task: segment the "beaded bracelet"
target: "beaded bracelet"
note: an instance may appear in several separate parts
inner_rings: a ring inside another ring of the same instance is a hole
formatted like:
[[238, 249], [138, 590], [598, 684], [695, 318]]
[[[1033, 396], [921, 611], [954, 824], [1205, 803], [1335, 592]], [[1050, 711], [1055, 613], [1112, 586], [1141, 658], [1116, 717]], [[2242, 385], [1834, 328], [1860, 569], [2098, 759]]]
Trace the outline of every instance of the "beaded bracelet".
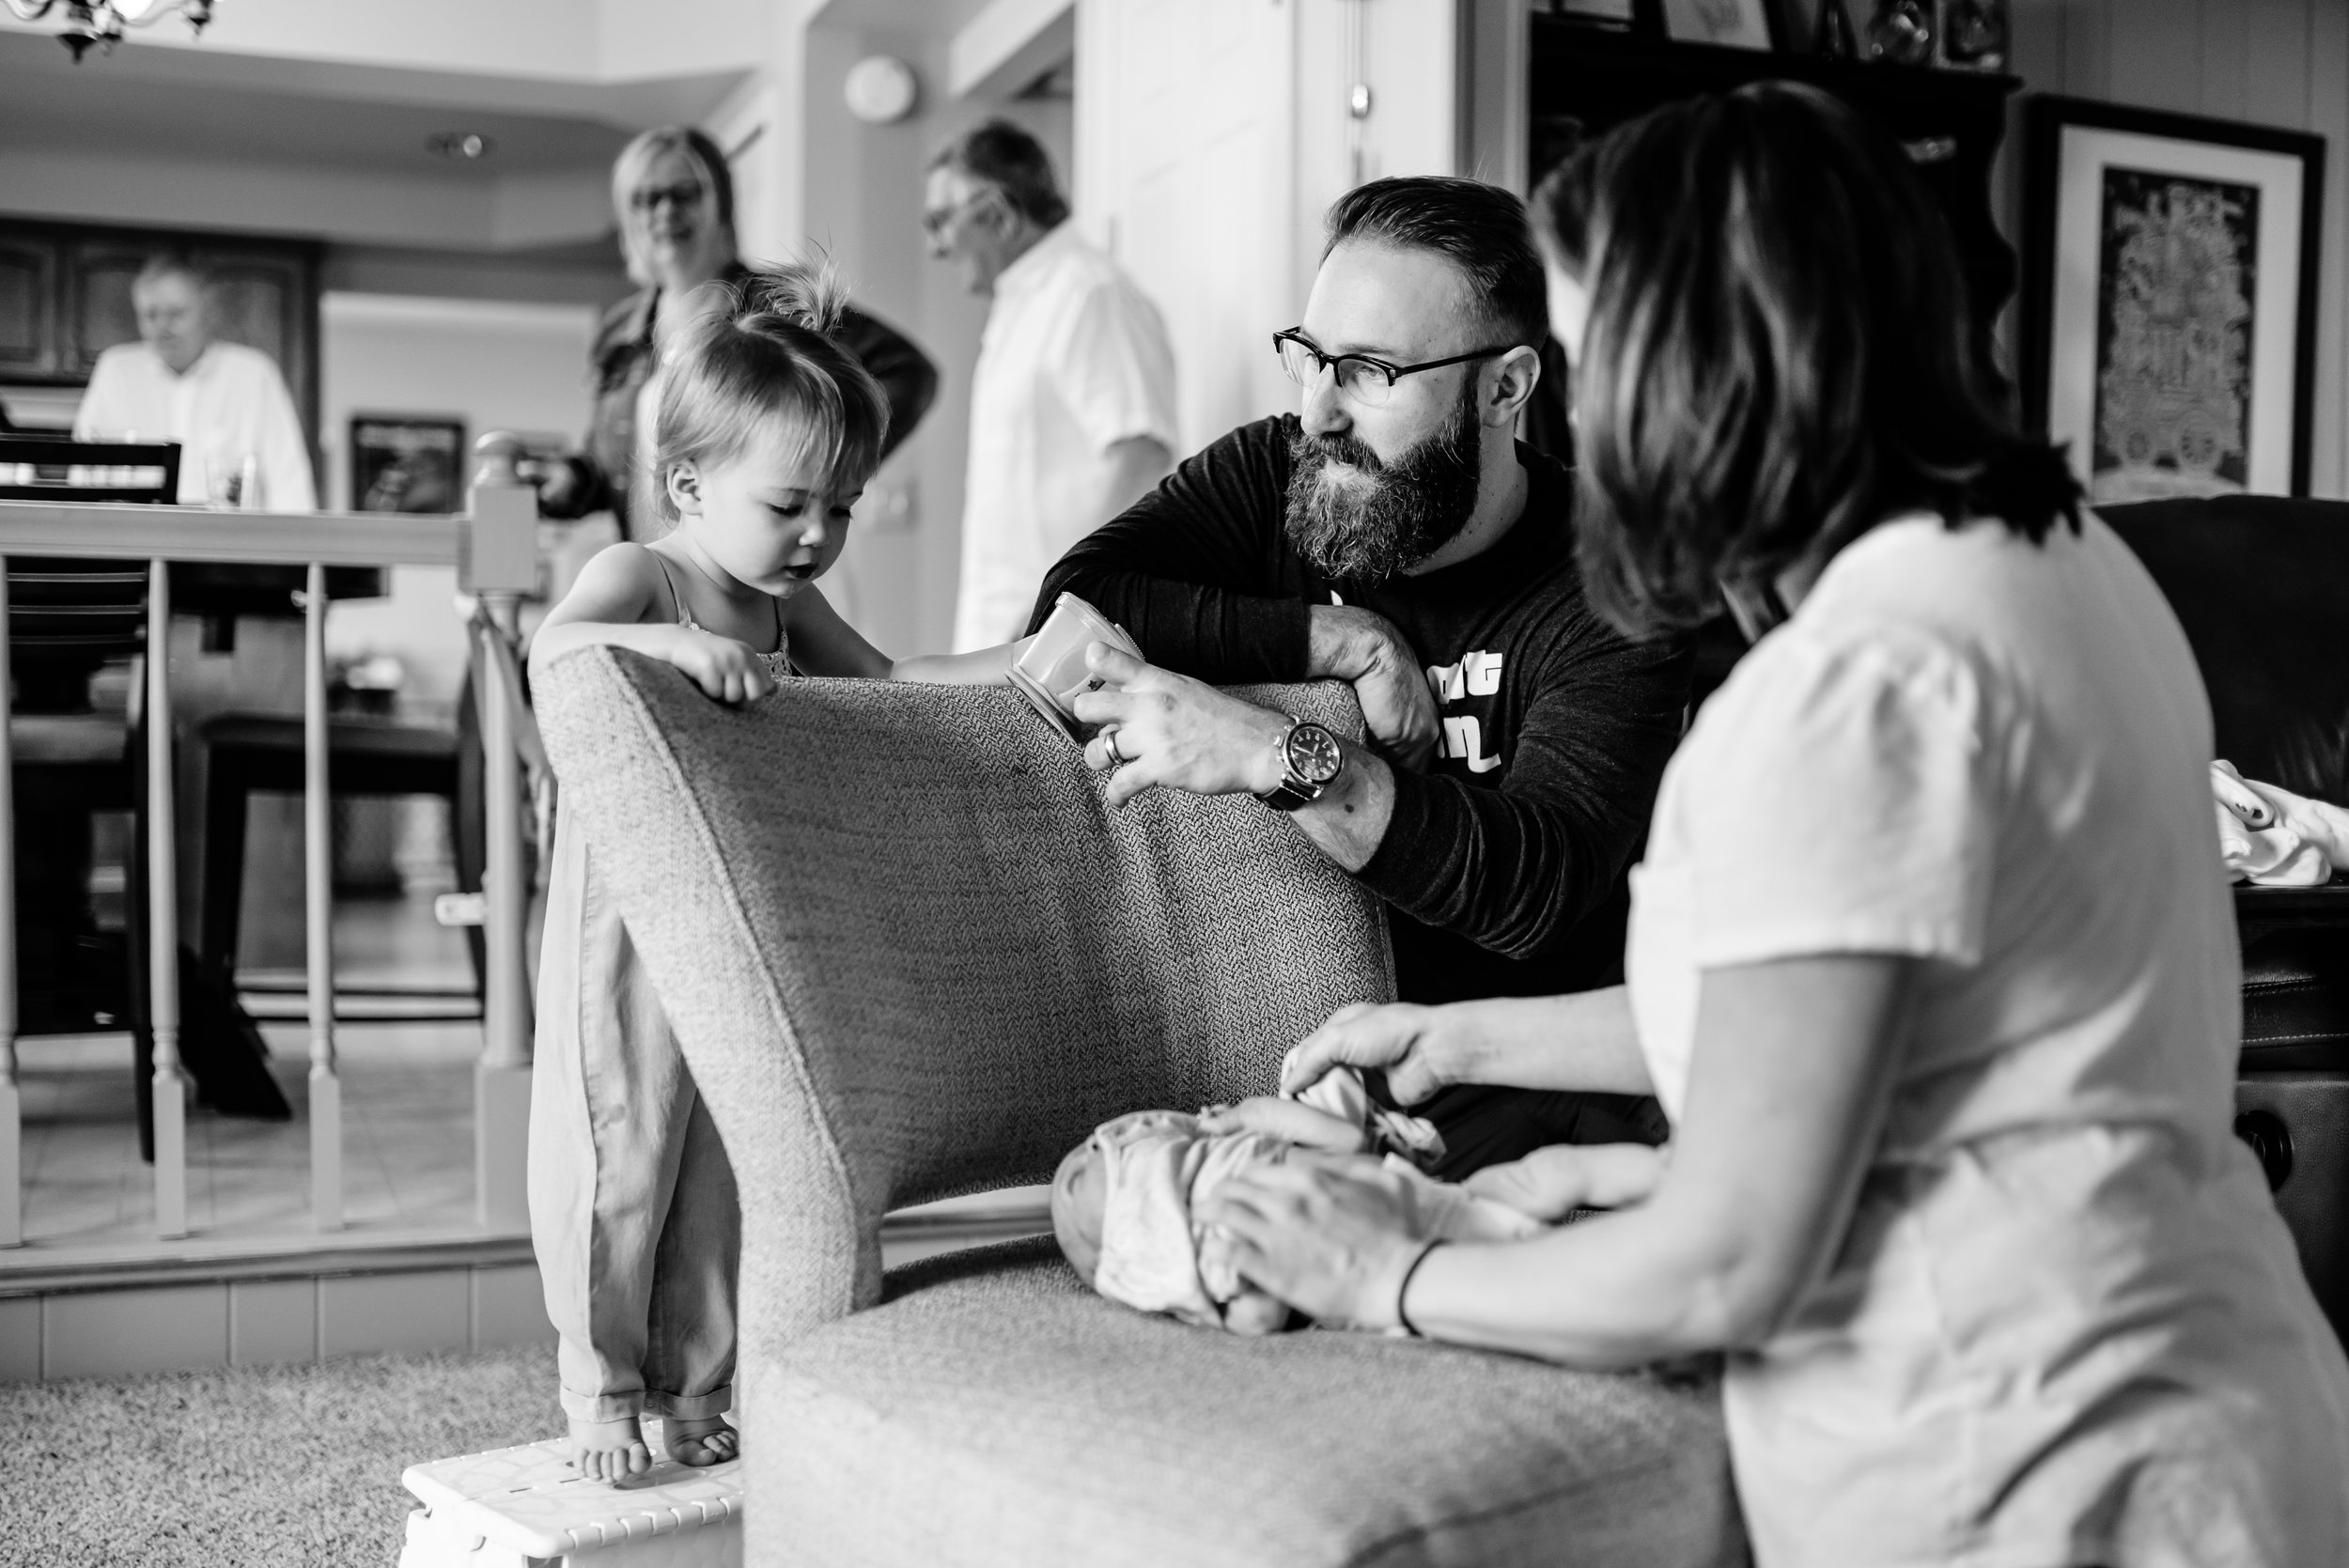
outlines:
[[1434, 1239], [1425, 1244], [1407, 1269], [1398, 1287], [1394, 1312], [1399, 1325], [1411, 1338], [1424, 1338], [1423, 1334], [1410, 1320], [1406, 1310], [1405, 1303], [1410, 1282], [1427, 1257], [1435, 1250], [1447, 1243], [1441, 1239]]

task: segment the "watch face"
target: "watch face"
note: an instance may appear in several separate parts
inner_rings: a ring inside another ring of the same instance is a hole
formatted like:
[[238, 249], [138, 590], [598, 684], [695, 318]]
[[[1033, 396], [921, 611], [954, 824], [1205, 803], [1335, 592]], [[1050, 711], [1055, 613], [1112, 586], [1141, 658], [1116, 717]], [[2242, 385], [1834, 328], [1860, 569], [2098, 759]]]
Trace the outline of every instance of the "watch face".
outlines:
[[1310, 722], [1299, 722], [1290, 730], [1286, 742], [1287, 763], [1294, 776], [1311, 785], [1327, 784], [1337, 776], [1343, 766], [1344, 756], [1336, 737], [1323, 726]]

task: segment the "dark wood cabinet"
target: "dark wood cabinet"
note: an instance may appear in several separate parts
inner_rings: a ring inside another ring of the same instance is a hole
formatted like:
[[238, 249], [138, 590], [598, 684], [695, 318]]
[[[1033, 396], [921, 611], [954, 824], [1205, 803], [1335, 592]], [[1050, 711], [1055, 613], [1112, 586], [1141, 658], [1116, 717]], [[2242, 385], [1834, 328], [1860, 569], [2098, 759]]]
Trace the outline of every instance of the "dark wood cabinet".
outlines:
[[2022, 84], [2011, 76], [1688, 44], [1538, 16], [1532, 18], [1529, 103], [1531, 172], [1536, 181], [1588, 140], [1666, 102], [1769, 79], [1807, 82], [1839, 97], [1903, 146], [1943, 210], [1968, 278], [1980, 328], [1986, 336], [2015, 287], [2016, 255], [1994, 222], [1990, 176], [2005, 131], [2006, 101]]
[[54, 246], [41, 241], [23, 241], [0, 234], [0, 377], [33, 380], [53, 374], [58, 363], [55, 317], [50, 303], [56, 298], [57, 257]]
[[259, 349], [279, 363], [314, 452], [318, 443], [319, 355], [318, 279], [321, 247], [314, 242], [179, 231], [140, 230], [0, 218], [0, 379], [28, 385], [84, 385], [103, 349], [138, 338], [130, 288], [148, 256], [160, 249], [184, 249], [213, 272], [221, 337]]
[[[1665, 39], [1650, 7], [1634, 6], [1645, 20], [1637, 31], [1616, 32], [1548, 16], [1532, 17], [1529, 91], [1529, 169], [1536, 182], [1585, 143], [1666, 102], [1773, 78], [1806, 82], [1836, 95], [1902, 145], [1944, 212], [1971, 298], [1976, 343], [1985, 364], [1999, 364], [1994, 336], [1997, 318], [2015, 290], [2017, 257], [1992, 217], [1991, 167], [2004, 135], [2007, 100], [2022, 84], [2010, 76], [1679, 43]], [[1570, 458], [1572, 441], [1563, 395], [1568, 380], [1563, 353], [1553, 343], [1545, 349], [1545, 375], [1526, 415], [1525, 437], [1532, 445]], [[1693, 698], [1700, 701], [1719, 685], [1746, 645], [1724, 616], [1699, 632]]]

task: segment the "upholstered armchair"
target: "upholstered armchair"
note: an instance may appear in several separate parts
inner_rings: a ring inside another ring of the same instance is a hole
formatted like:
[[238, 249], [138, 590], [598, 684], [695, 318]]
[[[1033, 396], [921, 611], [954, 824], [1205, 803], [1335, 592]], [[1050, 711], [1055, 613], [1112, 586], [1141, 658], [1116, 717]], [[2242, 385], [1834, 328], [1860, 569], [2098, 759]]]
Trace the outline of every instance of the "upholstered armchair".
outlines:
[[[1703, 1378], [1595, 1374], [1429, 1343], [1325, 1330], [1244, 1340], [1136, 1313], [1093, 1296], [1045, 1239], [941, 1256], [884, 1275], [877, 1236], [885, 1211], [942, 1196], [1047, 1179], [1062, 1153], [1112, 1114], [1268, 1092], [1283, 1049], [1338, 1005], [1392, 995], [1381, 911], [1277, 815], [1251, 802], [1156, 794], [1112, 811], [1068, 739], [1006, 691], [802, 680], [739, 712], [708, 702], [673, 669], [615, 649], [587, 649], [555, 662], [536, 693], [563, 801], [609, 879], [731, 1154], [743, 1201], [740, 1369], [753, 1564], [1727, 1564], [1744, 1560], [1715, 1386]], [[1281, 691], [1282, 705], [1358, 734], [1361, 716], [1340, 686]]]

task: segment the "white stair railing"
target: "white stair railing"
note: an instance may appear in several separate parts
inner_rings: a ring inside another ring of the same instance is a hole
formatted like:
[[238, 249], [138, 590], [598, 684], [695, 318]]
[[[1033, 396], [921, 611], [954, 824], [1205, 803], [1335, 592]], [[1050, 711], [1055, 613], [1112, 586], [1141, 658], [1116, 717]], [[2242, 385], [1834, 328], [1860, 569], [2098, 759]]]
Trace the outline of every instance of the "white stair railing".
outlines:
[[[215, 512], [157, 505], [0, 501], [0, 1248], [23, 1244], [22, 1104], [16, 1047], [18, 986], [14, 904], [12, 756], [8, 718], [7, 557], [18, 555], [145, 560], [149, 571], [145, 691], [148, 859], [147, 862], [156, 1237], [167, 1241], [189, 1235], [185, 1078], [179, 1052], [178, 903], [166, 562], [304, 565], [304, 888], [309, 1018], [310, 1216], [319, 1232], [342, 1228], [345, 1198], [341, 1093], [334, 1038], [329, 751], [324, 628], [327, 567], [455, 566], [462, 587], [511, 620], [514, 602], [536, 585], [536, 498], [513, 474], [511, 454], [485, 436], [485, 474], [470, 493], [471, 512], [458, 517]], [[476, 1072], [476, 1212], [482, 1228], [511, 1233], [527, 1224], [523, 1159], [528, 1120], [530, 1007], [524, 938], [529, 890], [522, 869], [520, 769], [513, 744], [520, 718], [507, 684], [477, 660], [474, 684], [487, 755], [488, 866], [484, 879], [486, 963], [483, 1050]]]
[[330, 753], [325, 641], [326, 591], [324, 567], [313, 562], [306, 570], [304, 597], [304, 829], [305, 953], [310, 1038], [308, 1086], [313, 1228], [322, 1233], [342, 1228], [344, 1184], [341, 1089], [335, 1060], [332, 931], [332, 817], [328, 765]]
[[168, 671], [170, 600], [167, 561], [156, 557], [149, 564], [146, 674], [148, 868], [148, 1025], [151, 1041], [151, 1107], [157, 1235], [163, 1240], [188, 1234], [185, 1151], [186, 1087], [179, 1058], [179, 954], [173, 732]]

